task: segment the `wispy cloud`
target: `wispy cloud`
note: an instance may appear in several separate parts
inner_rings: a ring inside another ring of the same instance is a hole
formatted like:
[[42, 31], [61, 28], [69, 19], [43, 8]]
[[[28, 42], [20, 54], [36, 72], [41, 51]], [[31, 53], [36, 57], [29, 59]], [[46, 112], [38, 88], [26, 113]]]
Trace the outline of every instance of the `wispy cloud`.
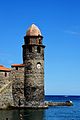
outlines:
[[80, 35], [80, 32], [78, 32], [66, 30], [66, 31], [63, 32], [68, 33], [74, 35]]

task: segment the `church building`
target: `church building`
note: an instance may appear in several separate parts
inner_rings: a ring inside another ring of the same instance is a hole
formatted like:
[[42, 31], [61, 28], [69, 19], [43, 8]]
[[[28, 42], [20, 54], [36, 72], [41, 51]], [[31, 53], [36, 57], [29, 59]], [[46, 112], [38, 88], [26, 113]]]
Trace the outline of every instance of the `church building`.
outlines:
[[5, 85], [8, 86], [8, 82], [10, 83], [11, 81], [12, 91], [12, 96], [11, 98], [13, 102], [13, 106], [16, 107], [43, 107], [45, 106], [44, 99], [44, 50], [45, 46], [43, 44], [43, 37], [40, 30], [39, 29], [36, 25], [32, 24], [28, 29], [25, 36], [24, 37], [24, 43], [22, 46], [23, 55], [22, 53], [23, 59], [23, 63], [21, 64], [13, 64], [11, 65], [11, 69], [9, 69], [1, 65], [0, 66], [0, 82], [5, 81], [3, 85], [1, 84], [2, 85], [0, 89]]

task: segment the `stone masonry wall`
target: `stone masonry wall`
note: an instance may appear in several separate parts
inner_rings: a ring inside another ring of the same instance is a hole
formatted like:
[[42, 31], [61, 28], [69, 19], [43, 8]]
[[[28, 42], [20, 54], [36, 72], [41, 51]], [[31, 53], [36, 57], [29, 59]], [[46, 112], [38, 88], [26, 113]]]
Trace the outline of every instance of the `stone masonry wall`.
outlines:
[[0, 88], [1, 88], [10, 81], [10, 72], [0, 71]]
[[12, 81], [13, 79], [12, 87], [12, 91], [14, 106], [20, 107], [18, 106], [24, 106], [24, 67], [18, 67], [18, 70], [16, 70], [16, 67], [12, 67], [11, 76]]
[[0, 88], [0, 109], [2, 109], [6, 108], [10, 106], [13, 106], [13, 102], [12, 89], [12, 82], [9, 82], [3, 86], [1, 90]]
[[[33, 45], [27, 46], [29, 45], [23, 45], [23, 62], [25, 65], [25, 70], [24, 87], [25, 85], [24, 90], [25, 92], [24, 93], [26, 100], [26, 106], [28, 107], [32, 107], [41, 106], [41, 104], [44, 104], [44, 47], [43, 45], [37, 46], [39, 45]], [[37, 64], [40, 64], [40, 69], [37, 68]], [[37, 50], [38, 46], [40, 48], [40, 52], [38, 52], [38, 48]], [[30, 52], [29, 48], [32, 47], [31, 51]]]
[[13, 101], [12, 92], [12, 81], [10, 81], [10, 72], [4, 71], [0, 71], [0, 109], [3, 108], [5, 108], [9, 106], [9, 105], [13, 105]]

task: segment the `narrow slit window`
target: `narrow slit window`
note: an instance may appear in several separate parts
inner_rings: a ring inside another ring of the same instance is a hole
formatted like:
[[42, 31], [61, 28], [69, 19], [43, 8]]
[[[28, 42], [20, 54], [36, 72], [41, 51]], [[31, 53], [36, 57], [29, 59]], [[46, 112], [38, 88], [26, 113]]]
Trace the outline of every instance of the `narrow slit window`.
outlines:
[[7, 72], [5, 72], [5, 77], [7, 77]]
[[41, 39], [39, 39], [39, 44], [41, 44]]
[[32, 52], [32, 46], [29, 46], [29, 52]]
[[39, 46], [37, 48], [37, 53], [40, 53], [41, 50]]
[[16, 67], [16, 70], [18, 70], [18, 67]]

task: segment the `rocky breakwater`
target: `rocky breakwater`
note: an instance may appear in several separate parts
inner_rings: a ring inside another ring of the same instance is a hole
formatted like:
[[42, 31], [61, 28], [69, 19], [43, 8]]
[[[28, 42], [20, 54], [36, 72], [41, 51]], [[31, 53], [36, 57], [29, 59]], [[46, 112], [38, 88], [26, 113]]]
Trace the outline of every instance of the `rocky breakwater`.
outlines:
[[68, 101], [64, 102], [47, 102], [48, 106], [72, 106], [73, 105], [72, 101]]

